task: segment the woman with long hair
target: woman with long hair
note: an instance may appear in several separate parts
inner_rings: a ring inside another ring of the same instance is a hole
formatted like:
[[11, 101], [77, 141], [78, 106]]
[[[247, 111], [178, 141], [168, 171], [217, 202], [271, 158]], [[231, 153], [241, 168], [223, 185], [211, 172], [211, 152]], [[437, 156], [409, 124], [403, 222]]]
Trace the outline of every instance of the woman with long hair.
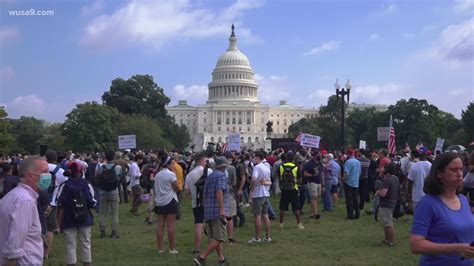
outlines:
[[426, 195], [420, 200], [416, 208], [411, 231], [410, 241], [411, 251], [417, 254], [421, 254], [420, 265], [472, 265], [474, 254], [474, 217], [470, 210], [468, 201], [466, 197], [460, 193], [463, 183], [463, 162], [457, 153], [446, 152], [436, 157], [429, 174], [424, 183], [424, 191]]
[[167, 156], [161, 158], [161, 164], [160, 171], [156, 174], [154, 187], [155, 195], [155, 203], [156, 205], [155, 210], [158, 215], [157, 242], [160, 254], [164, 252], [163, 245], [163, 240], [165, 224], [167, 225], [167, 231], [169, 243], [169, 254], [177, 254], [175, 236], [175, 230], [176, 216], [178, 208], [178, 199], [177, 195], [178, 187], [176, 174], [173, 172], [176, 162], [173, 158]]

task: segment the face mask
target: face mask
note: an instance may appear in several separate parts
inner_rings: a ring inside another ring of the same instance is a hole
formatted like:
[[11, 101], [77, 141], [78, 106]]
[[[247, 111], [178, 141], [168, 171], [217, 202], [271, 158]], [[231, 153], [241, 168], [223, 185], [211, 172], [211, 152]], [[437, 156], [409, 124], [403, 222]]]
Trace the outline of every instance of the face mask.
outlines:
[[44, 190], [45, 190], [51, 185], [51, 181], [52, 177], [50, 173], [42, 173], [44, 174], [40, 174], [40, 179], [37, 184], [38, 188], [43, 191]]

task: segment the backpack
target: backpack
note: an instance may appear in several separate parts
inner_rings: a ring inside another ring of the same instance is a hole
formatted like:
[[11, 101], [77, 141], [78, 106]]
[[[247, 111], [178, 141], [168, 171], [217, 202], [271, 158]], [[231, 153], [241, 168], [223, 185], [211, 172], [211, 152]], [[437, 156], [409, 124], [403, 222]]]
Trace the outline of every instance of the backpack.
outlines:
[[90, 184], [94, 187], [97, 185], [96, 176], [95, 171], [96, 173], [97, 163], [90, 162], [92, 163], [89, 163], [87, 170], [85, 174], [86, 180], [88, 180]]
[[84, 191], [84, 189], [79, 189], [75, 190], [68, 188], [72, 195], [72, 198], [73, 220], [76, 224], [77, 225], [85, 225], [87, 222], [88, 217], [89, 213], [87, 202]]
[[53, 196], [54, 191], [56, 187], [56, 175], [60, 168], [62, 167], [59, 165], [57, 165], [55, 169], [51, 172], [50, 172], [52, 179], [51, 178], [51, 183], [47, 190], [49, 196], [49, 200], [51, 201]]
[[293, 173], [293, 170], [297, 167], [294, 165], [295, 166], [285, 165], [284, 164], [280, 166], [283, 167], [283, 172], [280, 177], [279, 183], [281, 192], [282, 191], [291, 191], [295, 189], [295, 183], [296, 185], [295, 177]]
[[246, 166], [244, 161], [244, 163], [243, 163], [245, 171], [246, 179], [246, 181], [245, 186], [249, 187], [252, 183], [252, 181], [253, 167], [254, 169], [253, 164], [250, 160]]
[[106, 191], [111, 191], [115, 190], [118, 186], [119, 184], [119, 180], [115, 171], [115, 167], [118, 165], [114, 165], [109, 169], [105, 166], [107, 165], [103, 165], [101, 173], [98, 175], [97, 180], [97, 185], [101, 190]]
[[208, 173], [209, 166], [207, 164], [204, 168], [202, 176], [197, 180], [195, 184], [196, 188], [196, 207], [200, 207], [203, 206], [204, 192], [204, 187], [205, 183]]
[[155, 174], [156, 168], [157, 167], [153, 164], [148, 164], [145, 168], [140, 178], [140, 186], [148, 191], [150, 191], [153, 187], [153, 185], [151, 181], [151, 175], [154, 174]]

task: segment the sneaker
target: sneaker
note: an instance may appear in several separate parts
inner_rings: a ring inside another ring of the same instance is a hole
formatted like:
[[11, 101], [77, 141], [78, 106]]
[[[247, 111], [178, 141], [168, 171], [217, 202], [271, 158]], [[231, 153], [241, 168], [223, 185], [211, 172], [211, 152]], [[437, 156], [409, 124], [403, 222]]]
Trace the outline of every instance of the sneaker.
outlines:
[[200, 265], [204, 265], [205, 261], [205, 259], [201, 258], [199, 255], [197, 256], [193, 259], [194, 264], [199, 266]]
[[119, 239], [120, 237], [121, 236], [117, 233], [118, 232], [112, 231], [111, 236], [111, 238], [115, 239]]
[[238, 242], [234, 239], [228, 239], [228, 243], [231, 245], [235, 244]]
[[303, 224], [301, 223], [299, 223], [297, 227], [298, 227], [299, 230], [303, 230], [304, 228]]
[[170, 254], [174, 255], [179, 253], [178, 252], [176, 249], [172, 249], [174, 250], [170, 250], [169, 253]]
[[226, 259], [225, 259], [221, 261], [218, 261], [218, 266], [223, 266], [227, 265]]
[[254, 237], [255, 238], [253, 238], [247, 242], [251, 244], [254, 243], [260, 243], [261, 241], [261, 239], [258, 239]]
[[386, 240], [383, 240], [382, 243], [383, 245], [387, 245], [389, 247], [393, 247], [394, 245], [394, 243], [392, 243]]
[[192, 251], [192, 254], [196, 255], [200, 254], [200, 251], [195, 249], [195, 250]]
[[105, 231], [101, 230], [100, 233], [100, 238], [105, 238], [106, 236]]
[[164, 253], [164, 250], [158, 250], [159, 255], [160, 254]]
[[279, 223], [279, 229], [284, 229], [284, 224], [283, 223]]
[[243, 208], [246, 208], [250, 206], [250, 205], [251, 204], [247, 203], [243, 205]]
[[271, 242], [272, 241], [271, 237], [267, 237], [263, 240], [266, 242]]

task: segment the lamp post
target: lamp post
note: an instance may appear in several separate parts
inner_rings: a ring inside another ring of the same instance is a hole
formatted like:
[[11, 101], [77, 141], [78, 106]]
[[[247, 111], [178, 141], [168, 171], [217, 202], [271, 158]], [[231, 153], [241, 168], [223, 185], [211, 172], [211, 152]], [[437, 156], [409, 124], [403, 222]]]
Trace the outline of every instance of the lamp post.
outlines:
[[339, 83], [338, 79], [337, 78], [335, 85], [336, 92], [336, 96], [339, 97], [340, 96], [342, 100], [341, 109], [341, 150], [343, 153], [345, 149], [344, 146], [345, 146], [344, 139], [344, 135], [345, 105], [345, 97], [347, 94], [347, 100], [349, 104], [350, 91], [352, 87], [352, 83], [351, 83], [350, 79], [348, 79], [345, 85], [346, 88], [341, 89]]

